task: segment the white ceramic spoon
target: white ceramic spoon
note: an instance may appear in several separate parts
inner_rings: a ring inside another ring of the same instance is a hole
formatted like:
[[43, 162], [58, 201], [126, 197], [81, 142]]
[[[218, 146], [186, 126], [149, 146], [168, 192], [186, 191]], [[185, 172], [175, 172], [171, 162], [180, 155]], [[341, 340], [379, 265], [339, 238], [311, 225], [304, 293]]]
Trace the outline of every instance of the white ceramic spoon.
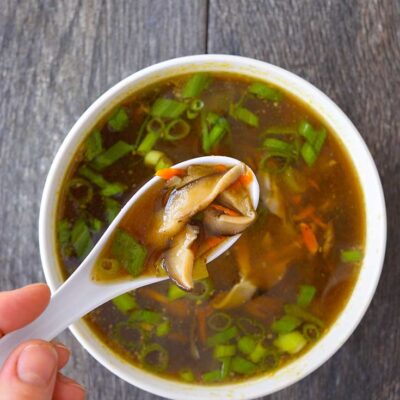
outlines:
[[[70, 277], [55, 292], [52, 296], [49, 304], [46, 309], [36, 320], [24, 327], [5, 336], [0, 341], [0, 367], [9, 354], [15, 347], [24, 341], [31, 339], [51, 340], [60, 333], [72, 323], [97, 307], [117, 296], [129, 291], [148, 285], [168, 279], [168, 277], [144, 276], [129, 280], [113, 283], [104, 283], [96, 282], [91, 279], [93, 266], [110, 236], [126, 213], [138, 199], [142, 195], [155, 184], [160, 181], [160, 177], [154, 177], [139, 190], [135, 194], [123, 208], [85, 259]], [[214, 165], [225, 165], [229, 167], [242, 163], [234, 158], [219, 156], [206, 156], [185, 161], [174, 166], [176, 168], [181, 168], [185, 169], [192, 164]], [[223, 253], [237, 241], [241, 234], [237, 234], [224, 241], [211, 252], [207, 258], [208, 263]], [[259, 201], [259, 185], [252, 170], [253, 178], [248, 189], [254, 209], [256, 209]]]

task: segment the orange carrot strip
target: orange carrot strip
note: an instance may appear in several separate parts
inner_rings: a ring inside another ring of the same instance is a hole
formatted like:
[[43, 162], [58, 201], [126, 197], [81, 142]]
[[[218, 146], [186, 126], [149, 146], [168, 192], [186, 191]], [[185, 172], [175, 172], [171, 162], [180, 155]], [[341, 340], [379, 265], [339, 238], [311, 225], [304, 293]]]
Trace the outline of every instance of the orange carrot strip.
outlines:
[[216, 204], [211, 204], [211, 206], [209, 207], [216, 209], [214, 210], [220, 211], [225, 214], [231, 216], [237, 216], [241, 215], [237, 212], [226, 207]]
[[233, 190], [237, 190], [241, 189], [242, 185], [240, 181], [240, 178], [238, 179], [228, 188]]
[[223, 172], [227, 171], [227, 167], [225, 165], [219, 164], [217, 165], [215, 165], [214, 168], [217, 172]]
[[209, 306], [204, 308], [198, 308], [196, 311], [198, 324], [199, 336], [200, 340], [202, 344], [205, 344], [207, 339], [207, 327], [206, 323], [207, 317], [211, 314], [212, 310]]
[[140, 293], [147, 297], [148, 297], [162, 304], [169, 304], [170, 302], [170, 300], [164, 295], [148, 287], [143, 287], [145, 288], [141, 288]]
[[319, 246], [315, 235], [313, 231], [310, 226], [304, 223], [301, 223], [300, 226], [301, 233], [302, 235], [303, 241], [310, 253], [315, 254], [317, 251]]
[[157, 171], [155, 175], [160, 177], [163, 179], [168, 180], [175, 176], [183, 175], [185, 174], [185, 170], [184, 169], [174, 168], [167, 168], [165, 169], [161, 169]]
[[301, 211], [297, 214], [293, 216], [293, 220], [296, 221], [304, 220], [305, 219], [312, 216], [313, 215], [315, 211], [315, 207], [311, 205], [309, 205], [306, 207]]
[[246, 169], [246, 170], [245, 174], [244, 174], [239, 177], [239, 181], [243, 186], [247, 186], [251, 183], [253, 178], [252, 174], [249, 169]]
[[218, 245], [227, 238], [223, 237], [224, 236], [212, 236], [208, 238], [199, 246], [198, 252], [198, 256], [200, 256], [206, 253], [210, 250]]

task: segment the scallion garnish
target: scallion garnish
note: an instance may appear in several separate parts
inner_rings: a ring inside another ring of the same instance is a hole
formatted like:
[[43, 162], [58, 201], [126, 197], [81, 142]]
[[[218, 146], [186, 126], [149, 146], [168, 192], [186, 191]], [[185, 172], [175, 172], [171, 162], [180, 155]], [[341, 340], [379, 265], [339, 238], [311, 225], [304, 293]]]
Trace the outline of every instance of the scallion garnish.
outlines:
[[135, 299], [132, 294], [128, 293], [125, 293], [112, 299], [112, 302], [117, 309], [123, 313], [127, 313], [139, 307]]
[[207, 342], [208, 346], [213, 347], [219, 344], [224, 344], [228, 342], [232, 339], [234, 338], [239, 334], [238, 329], [234, 326], [231, 327], [226, 329], [220, 332], [219, 332], [212, 336], [208, 338]]
[[86, 142], [86, 150], [85, 154], [86, 160], [90, 161], [100, 154], [103, 150], [101, 133], [99, 129], [95, 129], [89, 136]]
[[190, 130], [190, 126], [185, 120], [181, 119], [177, 119], [173, 120], [166, 126], [163, 137], [166, 140], [170, 141], [174, 141], [179, 140], [184, 138], [189, 134]]
[[307, 343], [307, 341], [301, 333], [295, 330], [294, 332], [279, 334], [278, 338], [273, 341], [274, 346], [281, 350], [290, 354], [295, 354], [302, 350]]
[[125, 186], [119, 183], [111, 183], [106, 180], [99, 174], [93, 171], [84, 164], [79, 170], [79, 174], [84, 177], [94, 184], [102, 189], [101, 192], [102, 195], [107, 197], [116, 195], [124, 192], [126, 188]]
[[211, 81], [211, 77], [206, 73], [196, 73], [187, 81], [182, 91], [182, 98], [188, 98], [197, 97], [201, 94], [203, 90], [207, 88]]
[[354, 249], [350, 249], [352, 250], [341, 250], [340, 257], [341, 255], [341, 261], [345, 263], [353, 263], [358, 262], [362, 260], [362, 253], [360, 250]]
[[259, 98], [264, 99], [275, 102], [277, 102], [281, 101], [283, 97], [282, 92], [263, 83], [259, 82], [254, 82], [249, 86], [248, 91]]
[[101, 171], [114, 163], [128, 154], [132, 151], [134, 147], [124, 141], [120, 140], [114, 144], [101, 154], [96, 157], [90, 164], [95, 170]]
[[188, 106], [184, 103], [180, 102], [176, 100], [164, 98], [158, 98], [154, 103], [149, 113], [154, 117], [165, 118], [175, 119], [180, 117], [183, 112], [185, 112]]
[[242, 357], [236, 356], [232, 359], [231, 367], [232, 371], [237, 372], [235, 373], [246, 375], [253, 374], [257, 369], [256, 365]]
[[116, 132], [120, 132], [124, 130], [128, 126], [129, 122], [129, 118], [126, 110], [122, 107], [120, 107], [114, 112], [108, 121], [108, 125], [109, 129]]
[[93, 244], [88, 226], [82, 218], [79, 218], [74, 224], [71, 233], [71, 243], [74, 250], [78, 258], [82, 259], [89, 253], [93, 246]]
[[244, 107], [232, 104], [230, 107], [230, 115], [234, 118], [243, 122], [253, 127], [258, 127], [259, 123], [259, 119], [257, 115], [252, 112], [248, 109]]
[[116, 200], [108, 198], [104, 198], [105, 214], [105, 218], [108, 224], [109, 224], [113, 221], [120, 211], [121, 210], [121, 206], [120, 205]]
[[310, 305], [314, 298], [316, 293], [316, 289], [314, 286], [306, 285], [302, 285], [301, 287], [300, 285], [300, 290], [297, 297], [297, 304], [303, 307], [306, 307]]
[[147, 249], [138, 242], [136, 240], [134, 237], [121, 229], [117, 229], [112, 244], [111, 248], [111, 252], [112, 256], [116, 258], [119, 262], [126, 270], [130, 274], [135, 277], [141, 274], [144, 268], [147, 255]]
[[302, 321], [298, 318], [293, 316], [287, 315], [285, 315], [279, 319], [272, 324], [271, 327], [272, 330], [277, 333], [286, 333], [291, 332], [301, 325]]

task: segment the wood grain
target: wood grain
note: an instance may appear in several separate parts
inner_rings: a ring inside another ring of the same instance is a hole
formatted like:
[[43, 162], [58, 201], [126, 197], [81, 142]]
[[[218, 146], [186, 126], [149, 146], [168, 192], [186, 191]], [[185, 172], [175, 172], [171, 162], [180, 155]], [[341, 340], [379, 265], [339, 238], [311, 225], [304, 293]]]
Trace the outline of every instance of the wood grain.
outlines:
[[[0, 222], [0, 290], [10, 289], [32, 282], [44, 280], [39, 259], [37, 224], [40, 200], [45, 178], [52, 160], [65, 135], [85, 109], [104, 91], [123, 78], [141, 68], [163, 60], [184, 55], [205, 52], [206, 22], [206, 1], [189, 2], [184, 0], [96, 1], [88, 0], [26, 1], [2, 0], [0, 7]], [[150, 395], [124, 382], [106, 370], [86, 353], [70, 333], [66, 332], [59, 338], [72, 347], [73, 358], [64, 372], [82, 383], [88, 388], [88, 400], [132, 399], [155, 400], [157, 396]]]
[[346, 344], [332, 359], [316, 372], [301, 382], [270, 397], [271, 400], [322, 399], [326, 400], [349, 399], [353, 400], [376, 399], [394, 400], [400, 398], [400, 320], [397, 313], [400, 303], [400, 229], [400, 117], [400, 2], [395, 0], [379, 1], [350, 0], [342, 1], [325, 0], [291, 1], [272, 0], [264, 1], [236, 1], [228, 2], [221, 0], [210, 0], [207, 50], [211, 53], [229, 53], [257, 58], [283, 67], [305, 78], [329, 95], [345, 112], [356, 125], [373, 155], [383, 182], [387, 205], [388, 219], [388, 245], [385, 265], [377, 293], [362, 323]]
[[[351, 399], [394, 400], [400, 398], [400, 320], [397, 313], [400, 303], [400, 230], [400, 164], [399, 160], [400, 140], [400, 2], [396, 0], [307, 0], [303, 1], [271, 0], [137, 0], [133, 1], [91, 0], [27, 1], [2, 0], [0, 14], [0, 231], [0, 291], [43, 280], [38, 252], [37, 223], [41, 193], [46, 175], [56, 151], [69, 129], [85, 109], [104, 91], [122, 78], [143, 67], [162, 60], [183, 55], [208, 52], [238, 54], [265, 60], [288, 69], [306, 78], [330, 96], [355, 123], [369, 147], [382, 177], [388, 209], [388, 250], [383, 274], [375, 298], [360, 326], [342, 349], [325, 365], [305, 380], [270, 397], [274, 400], [322, 399], [326, 400]], [[65, 372], [83, 383], [89, 390], [88, 400], [132, 399], [155, 400], [159, 398], [128, 385], [104, 369], [85, 352], [67, 331], [60, 338], [73, 348], [74, 357]]]

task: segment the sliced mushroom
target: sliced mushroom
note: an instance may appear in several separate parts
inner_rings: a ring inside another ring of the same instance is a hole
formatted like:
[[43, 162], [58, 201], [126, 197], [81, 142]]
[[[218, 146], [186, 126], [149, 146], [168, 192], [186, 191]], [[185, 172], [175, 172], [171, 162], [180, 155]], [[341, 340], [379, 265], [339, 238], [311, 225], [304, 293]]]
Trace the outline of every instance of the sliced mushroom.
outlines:
[[239, 188], [235, 187], [231, 187], [227, 189], [218, 196], [217, 201], [226, 207], [231, 208], [237, 211], [243, 215], [249, 216], [254, 214], [254, 209], [247, 191], [241, 185]]
[[245, 167], [242, 163], [231, 168], [227, 171], [222, 173], [217, 173], [199, 178], [179, 188], [172, 191], [166, 204], [163, 219], [163, 223], [159, 231], [163, 234], [166, 234], [171, 237], [178, 233], [191, 217], [200, 211], [204, 210], [216, 197], [234, 182], [243, 174]]
[[220, 300], [213, 303], [213, 307], [219, 309], [227, 309], [234, 308], [238, 307], [248, 301], [253, 296], [257, 289], [257, 287], [248, 280], [246, 278], [242, 278], [239, 283], [233, 286], [231, 290]]
[[255, 219], [255, 214], [253, 211], [249, 216], [245, 215], [239, 215], [237, 216], [227, 215], [216, 210], [208, 207], [204, 213], [203, 223], [207, 231], [215, 235], [232, 236], [240, 233], [244, 231]]
[[164, 254], [162, 261], [162, 265], [172, 280], [179, 286], [186, 290], [189, 290], [193, 288], [193, 281], [192, 274], [194, 262], [194, 254], [190, 247], [197, 237], [199, 233], [199, 228], [191, 225], [187, 225], [179, 234], [174, 237], [170, 248]]
[[286, 221], [286, 213], [284, 201], [282, 194], [274, 179], [266, 172], [264, 171], [258, 174], [258, 180], [260, 185], [261, 197], [265, 205], [269, 210], [273, 214]]

